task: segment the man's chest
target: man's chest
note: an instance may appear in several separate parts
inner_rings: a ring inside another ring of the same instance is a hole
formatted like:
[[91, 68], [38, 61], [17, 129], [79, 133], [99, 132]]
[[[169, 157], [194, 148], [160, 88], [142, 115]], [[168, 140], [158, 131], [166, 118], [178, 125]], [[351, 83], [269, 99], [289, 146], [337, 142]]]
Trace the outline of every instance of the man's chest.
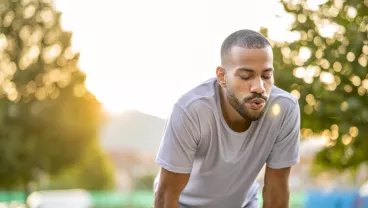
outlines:
[[262, 168], [266, 161], [272, 149], [272, 145], [268, 144], [273, 142], [273, 138], [268, 138], [270, 141], [263, 137], [245, 137], [247, 138], [232, 137], [228, 135], [222, 135], [214, 137], [210, 137], [205, 140], [202, 140], [198, 147], [192, 170], [205, 175], [211, 173], [211, 175], [216, 174], [220, 175], [225, 169], [230, 175], [232, 174], [236, 175], [241, 174], [247, 171], [256, 171]]

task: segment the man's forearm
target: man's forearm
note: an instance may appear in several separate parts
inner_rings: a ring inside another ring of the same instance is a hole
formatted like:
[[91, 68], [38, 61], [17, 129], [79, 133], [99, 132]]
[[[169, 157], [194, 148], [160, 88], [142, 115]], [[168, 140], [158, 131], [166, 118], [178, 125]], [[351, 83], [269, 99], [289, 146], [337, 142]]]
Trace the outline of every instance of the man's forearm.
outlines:
[[268, 188], [265, 186], [263, 190], [263, 208], [289, 208], [289, 191], [288, 189], [280, 190], [281, 189]]
[[154, 204], [154, 208], [179, 208], [179, 201], [178, 199], [179, 197], [174, 196], [170, 194], [160, 193], [162, 194], [156, 193], [155, 195]]

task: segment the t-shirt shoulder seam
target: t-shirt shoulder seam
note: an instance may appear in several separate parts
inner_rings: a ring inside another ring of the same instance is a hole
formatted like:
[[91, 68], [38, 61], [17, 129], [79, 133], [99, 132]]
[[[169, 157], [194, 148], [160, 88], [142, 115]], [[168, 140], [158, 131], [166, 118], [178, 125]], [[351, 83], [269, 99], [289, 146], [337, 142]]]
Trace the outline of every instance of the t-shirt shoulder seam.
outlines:
[[180, 102], [176, 102], [175, 105], [179, 106], [183, 111], [186, 111], [190, 106], [195, 105], [193, 104], [204, 100], [205, 98], [205, 100], [213, 98], [213, 95], [209, 95], [211, 96], [201, 96], [191, 100], [192, 101], [189, 101], [185, 103], [184, 104]]
[[293, 95], [282, 95], [283, 94], [276, 96], [275, 99], [276, 100], [281, 98], [285, 98], [290, 101], [295, 105], [299, 104], [298, 103], [297, 99], [294, 97], [290, 97]]
[[176, 105], [180, 106], [183, 110], [187, 110], [189, 108], [194, 104], [202, 101], [205, 102], [214, 98], [216, 99], [216, 89], [212, 88], [217, 86], [211, 86], [215, 83], [212, 82], [215, 81], [211, 79], [195, 87], [188, 91], [179, 98], [175, 103]]
[[294, 104], [298, 104], [298, 102], [297, 98], [293, 96], [293, 95], [286, 91], [282, 89], [275, 86], [277, 88], [274, 88], [280, 92], [281, 93], [276, 93], [274, 96], [276, 97], [273, 99], [286, 98], [288, 100], [289, 100]]

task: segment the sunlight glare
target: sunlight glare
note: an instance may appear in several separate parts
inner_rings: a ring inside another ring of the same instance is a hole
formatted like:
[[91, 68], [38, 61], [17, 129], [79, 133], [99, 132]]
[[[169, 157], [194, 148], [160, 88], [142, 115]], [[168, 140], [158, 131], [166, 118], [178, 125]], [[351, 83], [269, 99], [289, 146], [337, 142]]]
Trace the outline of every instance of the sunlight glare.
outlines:
[[[78, 1], [66, 0], [55, 0], [56, 8], [62, 12], [61, 21], [63, 28], [73, 32], [72, 47], [63, 55], [67, 58], [72, 58], [72, 53], [80, 52], [79, 66], [81, 70], [87, 74], [86, 83], [86, 88], [92, 92], [108, 112], [119, 113], [129, 109], [134, 109], [161, 117], [166, 117], [170, 111], [172, 105], [180, 95], [201, 82], [215, 75], [215, 70], [219, 62], [218, 52], [224, 38], [236, 29], [246, 28], [257, 30], [262, 26], [268, 28], [270, 38], [280, 41], [292, 42], [300, 38], [300, 32], [287, 32], [295, 17], [284, 12], [283, 7], [280, 2], [270, 0], [250, 1], [233, 0], [225, 1], [197, 1], [193, 0], [177, 3], [167, 0], [145, 1], [146, 6], [142, 8], [142, 2], [112, 0], [108, 0], [103, 4], [98, 2], [83, 0]], [[42, 15], [45, 19], [51, 19], [54, 14], [44, 11]], [[252, 6], [253, 10], [244, 14], [242, 9]], [[50, 56], [60, 53], [56, 47], [52, 49]], [[110, 31], [96, 29], [96, 25], [102, 25]], [[0, 45], [6, 44], [6, 39], [0, 37]], [[243, 21], [248, 18], [258, 19], [258, 21]], [[13, 16], [9, 16], [5, 22], [11, 22]], [[191, 15], [187, 15], [187, 10], [191, 10]], [[262, 8], [262, 14], [257, 11]], [[279, 18], [273, 18], [276, 13]], [[146, 31], [150, 31], [149, 38]], [[232, 5], [238, 5], [235, 9]]]
[[337, 32], [339, 28], [338, 25], [330, 23], [325, 23], [327, 24], [324, 24], [318, 27], [319, 31], [319, 32], [322, 37], [327, 38], [332, 38], [336, 32]]
[[297, 90], [292, 90], [291, 93], [295, 98], [299, 99], [300, 97], [300, 92]]
[[318, 10], [320, 5], [325, 3], [328, 1], [326, 0], [309, 0], [305, 3], [307, 3], [306, 6], [307, 8], [311, 10], [316, 11]]
[[299, 56], [302, 61], [305, 62], [311, 57], [311, 52], [309, 48], [303, 46], [303, 47], [300, 48], [299, 52]]
[[303, 67], [299, 67], [295, 69], [294, 70], [294, 76], [298, 78], [303, 78], [305, 76], [306, 72], [304, 68]]
[[320, 78], [321, 82], [325, 83], [326, 84], [331, 84], [335, 81], [334, 78], [334, 77], [331, 73], [327, 72], [321, 72]]
[[274, 104], [272, 108], [273, 115], [276, 116], [280, 114], [281, 109], [279, 104]]

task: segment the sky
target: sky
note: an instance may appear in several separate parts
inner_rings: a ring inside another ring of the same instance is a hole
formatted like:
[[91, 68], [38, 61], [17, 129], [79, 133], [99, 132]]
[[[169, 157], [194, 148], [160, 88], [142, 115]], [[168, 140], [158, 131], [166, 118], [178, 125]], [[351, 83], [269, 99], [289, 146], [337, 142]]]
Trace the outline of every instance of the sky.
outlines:
[[133, 1], [115, 0], [96, 1], [92, 0], [55, 0], [56, 8], [62, 12], [62, 25], [65, 30], [73, 31], [73, 38], [72, 43], [73, 49], [81, 54], [79, 64], [81, 68], [87, 75], [86, 86], [94, 94], [108, 112], [117, 114], [129, 109], [136, 110], [162, 118], [167, 118], [173, 105], [179, 97], [189, 90], [202, 82], [215, 76], [215, 70], [220, 62], [220, 49], [222, 41], [233, 32], [240, 29], [248, 29], [259, 30], [260, 26], [264, 26], [269, 29], [270, 37], [275, 40], [282, 40], [296, 38], [287, 30], [294, 17], [285, 13], [280, 3], [275, 0], [259, 0], [255, 1], [233, 0], [188, 0], [184, 1], [162, 0], [137, 0]]

